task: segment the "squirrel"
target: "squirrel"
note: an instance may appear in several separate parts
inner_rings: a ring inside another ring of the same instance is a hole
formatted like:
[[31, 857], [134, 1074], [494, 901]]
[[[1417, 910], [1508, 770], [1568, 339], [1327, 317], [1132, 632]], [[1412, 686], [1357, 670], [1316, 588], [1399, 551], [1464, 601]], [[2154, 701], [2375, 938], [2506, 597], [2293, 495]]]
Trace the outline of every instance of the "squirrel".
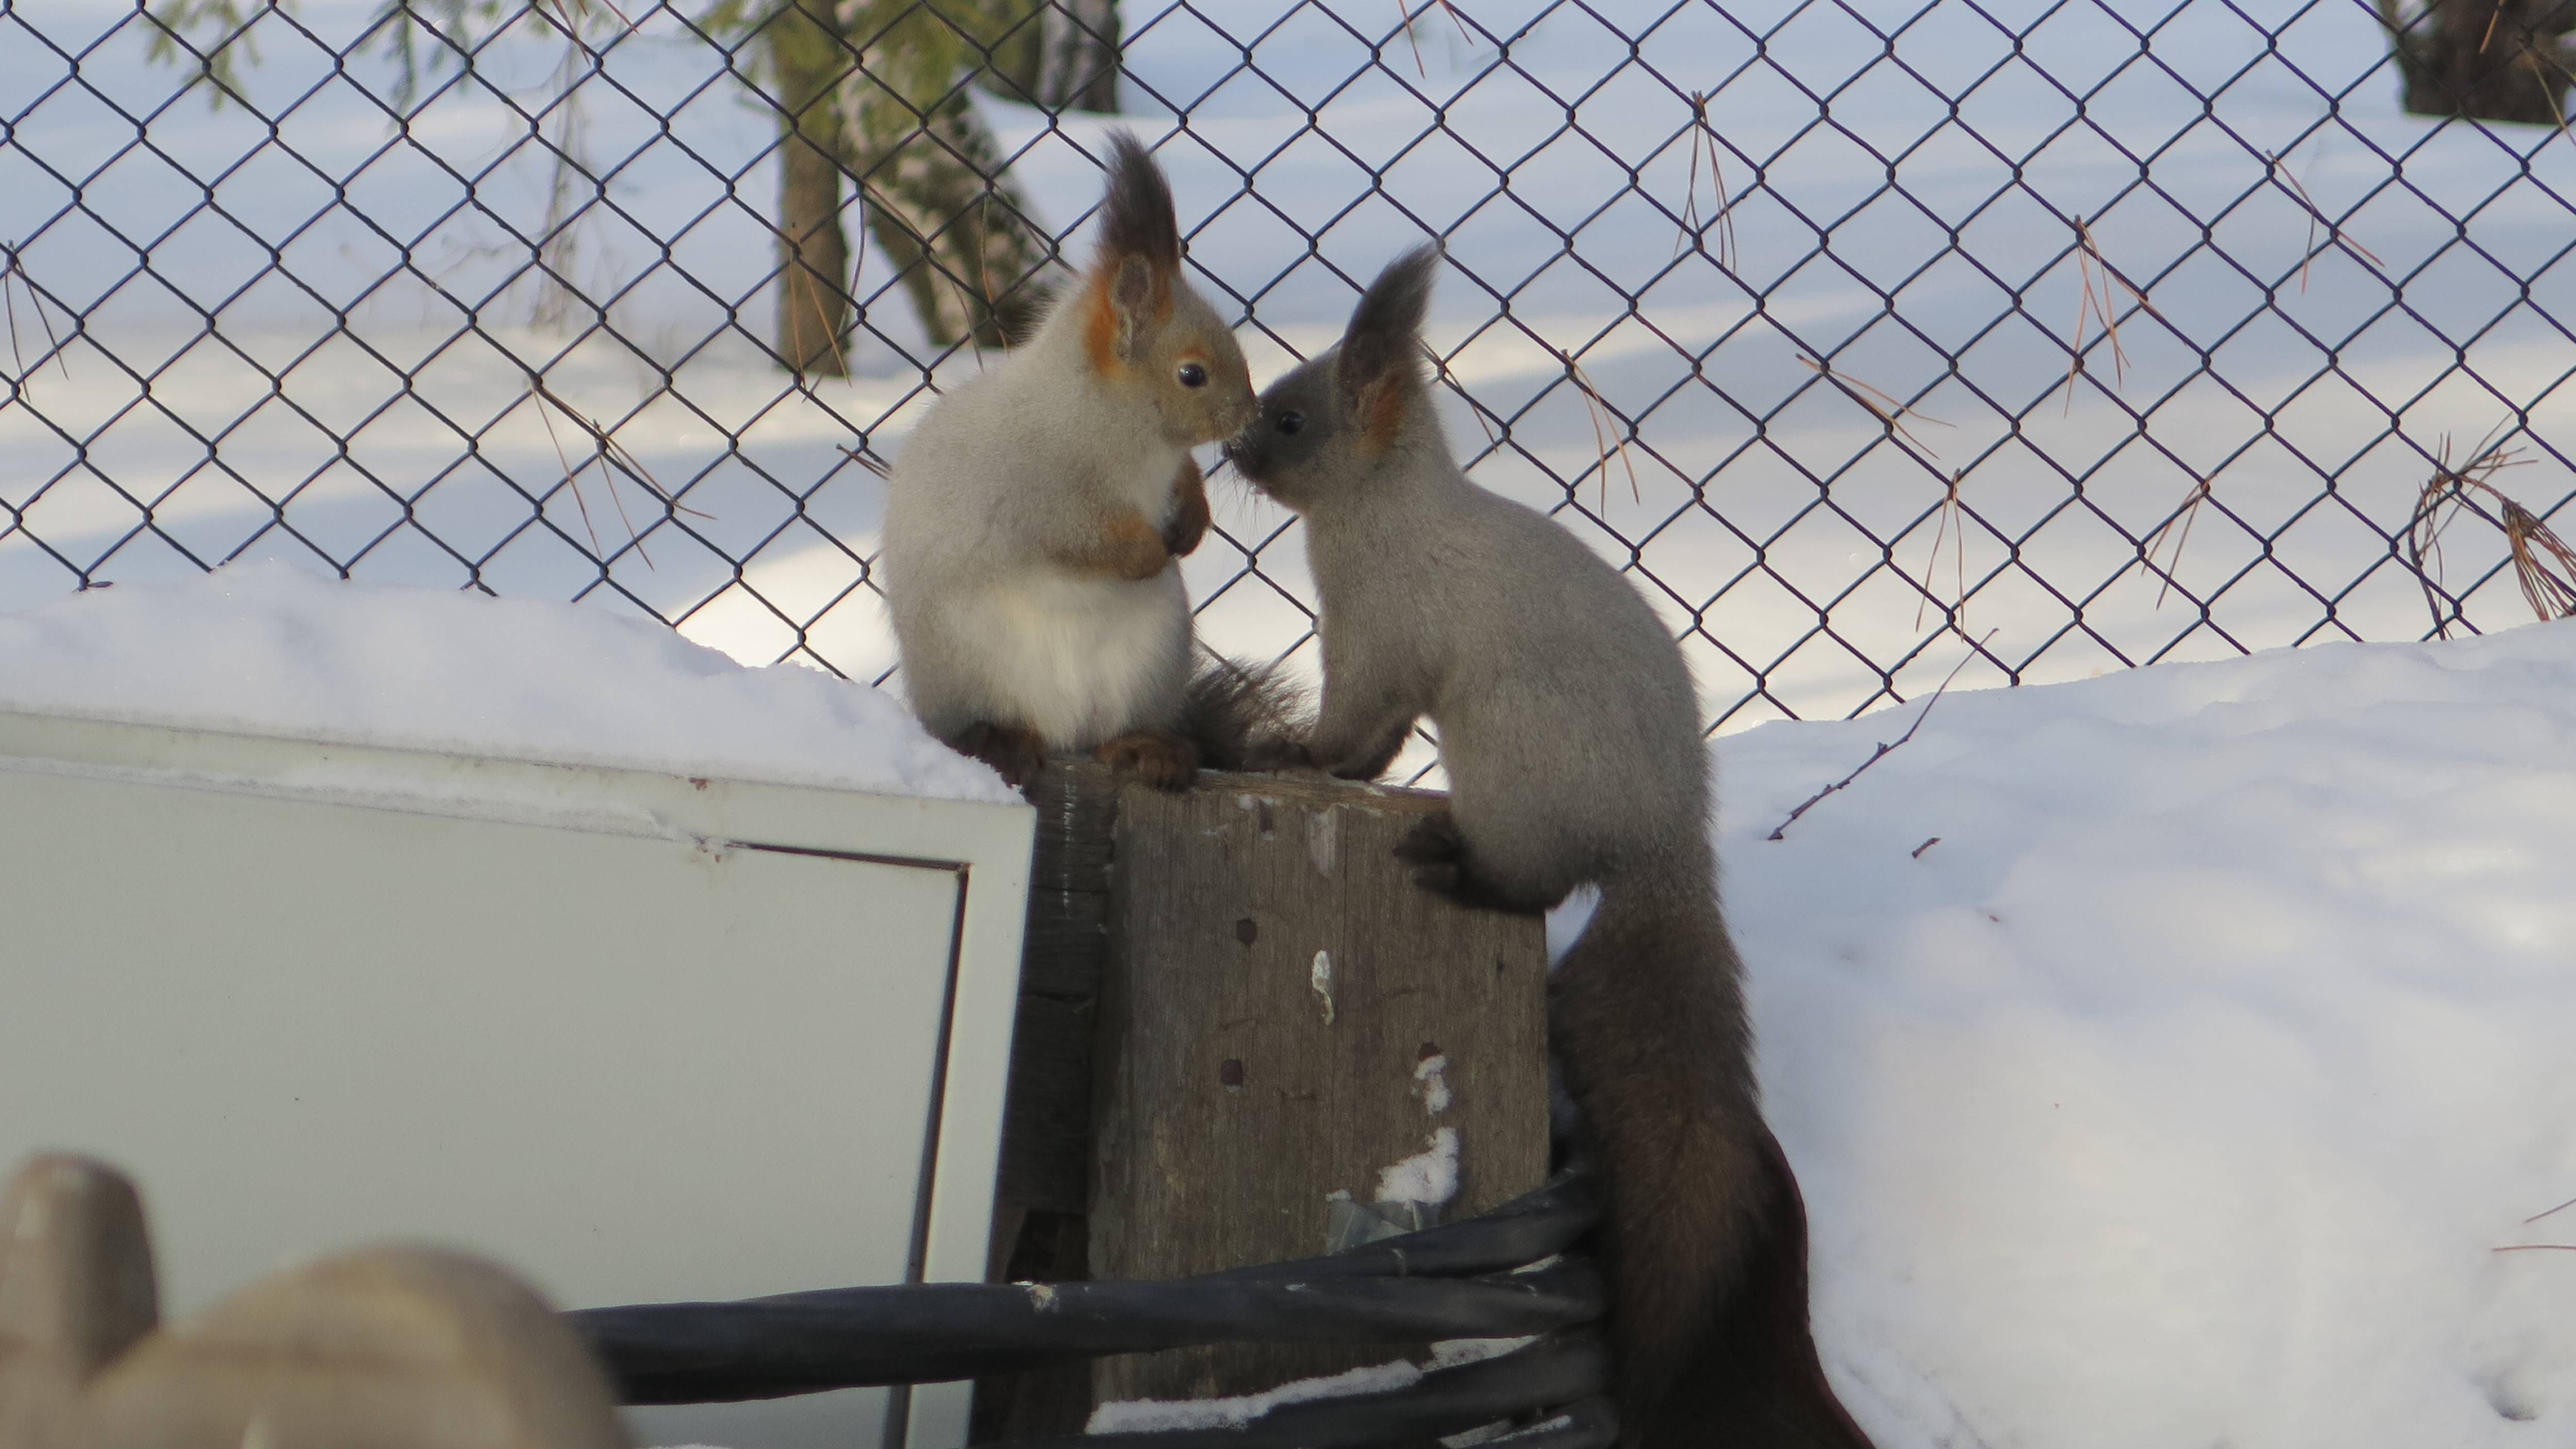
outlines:
[[994, 369], [944, 395], [920, 422], [889, 470], [880, 566], [911, 707], [933, 735], [1025, 786], [1052, 752], [1088, 751], [1161, 789], [1184, 789], [1200, 765], [1233, 766], [1258, 729], [1290, 708], [1284, 688], [1268, 672], [1218, 659], [1194, 661], [1191, 613], [1176, 559], [1196, 549], [1210, 522], [1203, 475], [1189, 450], [1227, 437], [1250, 421], [1256, 404], [1242, 350], [1216, 312], [1181, 276], [1182, 244], [1167, 179], [1132, 134], [1113, 133], [1096, 260], [1055, 298], [1041, 324]]
[[1470, 483], [1449, 451], [1423, 370], [1420, 334], [1440, 253], [1428, 245], [1393, 261], [1365, 292], [1337, 346], [1266, 388], [1257, 420], [1225, 452], [1248, 483], [1301, 516], [1322, 616], [1323, 700], [1309, 738], [1271, 750], [1264, 762], [1371, 780], [1387, 769], [1421, 715], [1435, 722], [1451, 800], [1398, 845], [1421, 885], [1473, 905], [1535, 913], [1592, 882], [1600, 903], [1550, 981], [1550, 1044], [1580, 1120], [1573, 1140], [1601, 1183], [1621, 1442], [1650, 1449], [1707, 1444], [1739, 1449], [1867, 1449], [1869, 1443], [1826, 1381], [1809, 1329], [1804, 1208], [1790, 1167], [1760, 1113], [1738, 958], [1719, 907], [1707, 831], [1711, 794], [1696, 688], [1678, 646], [1636, 589], [1553, 520]]

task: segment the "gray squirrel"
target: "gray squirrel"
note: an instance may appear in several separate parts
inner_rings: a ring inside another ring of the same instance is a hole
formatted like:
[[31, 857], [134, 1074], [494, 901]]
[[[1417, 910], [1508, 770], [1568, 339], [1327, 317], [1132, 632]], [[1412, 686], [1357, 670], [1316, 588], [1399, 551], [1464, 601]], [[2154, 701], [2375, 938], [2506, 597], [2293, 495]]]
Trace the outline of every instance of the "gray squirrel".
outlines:
[[1171, 191], [1156, 163], [1131, 134], [1113, 133], [1096, 261], [1057, 296], [1041, 325], [990, 371], [948, 392], [920, 422], [890, 469], [880, 565], [911, 707], [933, 735], [1025, 785], [1050, 753], [1089, 751], [1163, 789], [1185, 788], [1201, 763], [1230, 766], [1256, 732], [1291, 706], [1270, 674], [1218, 659], [1195, 660], [1189, 603], [1176, 561], [1196, 548], [1210, 523], [1203, 478], [1189, 450], [1227, 437], [1250, 421], [1256, 404], [1241, 349], [1214, 309], [1186, 283]]
[[1373, 779], [1387, 768], [1421, 715], [1435, 722], [1451, 800], [1397, 848], [1422, 885], [1472, 904], [1530, 912], [1554, 906], [1579, 884], [1598, 884], [1599, 907], [1551, 979], [1550, 1042], [1580, 1121], [1575, 1140], [1603, 1186], [1621, 1441], [1629, 1446], [1865, 1449], [1869, 1442], [1827, 1384], [1809, 1332], [1804, 1208], [1788, 1164], [1760, 1113], [1737, 957], [1714, 892], [1708, 772], [1695, 687], [1676, 643], [1639, 594], [1604, 561], [1552, 520], [1468, 482], [1448, 449], [1421, 364], [1421, 330], [1440, 253], [1427, 246], [1393, 261], [1366, 291], [1338, 345], [1268, 387], [1255, 422], [1226, 451], [1247, 481], [1302, 516], [1321, 610], [1322, 710], [1306, 742], [1269, 751], [1264, 764], [1306, 764], [1349, 779]]

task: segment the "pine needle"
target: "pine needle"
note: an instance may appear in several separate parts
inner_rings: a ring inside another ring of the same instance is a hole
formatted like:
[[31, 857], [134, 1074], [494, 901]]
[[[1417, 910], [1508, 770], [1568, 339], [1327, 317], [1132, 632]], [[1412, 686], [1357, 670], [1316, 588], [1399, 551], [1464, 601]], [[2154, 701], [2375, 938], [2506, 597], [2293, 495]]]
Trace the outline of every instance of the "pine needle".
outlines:
[[1565, 358], [1569, 375], [1586, 402], [1588, 416], [1596, 437], [1597, 460], [1595, 465], [1575, 480], [1574, 488], [1579, 489], [1581, 482], [1596, 469], [1601, 475], [1600, 508], [1606, 514], [1610, 462], [1614, 455], [1625, 470], [1634, 501], [1642, 504], [1642, 490], [1616, 417], [1603, 400], [1580, 364], [1569, 357]]
[[[1714, 224], [1719, 230], [1717, 261], [1721, 269], [1733, 271], [1738, 257], [1731, 201], [1720, 161], [1720, 143], [1706, 116], [1707, 92], [1691, 92], [1692, 114], [1690, 165], [1681, 235], [1677, 237], [1673, 256], [1678, 257], [1684, 248], [1696, 242], [1703, 245], [1707, 226]], [[1707, 223], [1700, 220], [1697, 199], [1697, 180], [1702, 152], [1705, 151], [1717, 203], [1715, 212]]]
[[[2198, 509], [2210, 496], [2212, 484], [2209, 479], [2197, 479], [2179, 508], [2147, 539], [2141, 555], [2141, 564], [2152, 572], [2159, 572], [2165, 582], [2159, 590], [2156, 607], [2160, 609], [2166, 601], [2182, 562], [2190, 531]], [[2160, 569], [2156, 566], [2156, 556], [2169, 534], [2174, 540], [2172, 559]]]
[[1943, 501], [1937, 510], [1938, 522], [1922, 581], [1923, 585], [1914, 627], [1920, 630], [1925, 609], [1935, 598], [1931, 588], [1945, 534], [1953, 542], [1955, 577], [1954, 627], [1965, 627], [1964, 523], [1958, 496], [1965, 470], [1954, 470]]
[[2384, 271], [2385, 263], [2367, 248], [2343, 235], [2339, 227], [2325, 215], [2296, 175], [2290, 172], [2280, 156], [2266, 152], [2272, 178], [2277, 186], [2286, 180], [2285, 191], [2292, 195], [2308, 216], [2309, 231], [2299, 274], [2300, 291], [2307, 291], [2312, 261], [2317, 252], [2316, 235], [2320, 225], [2325, 229], [2329, 243], [2346, 249], [2375, 268]]
[[1426, 13], [1435, 5], [1453, 21], [1462, 37], [1472, 49], [1476, 40], [1452, 0], [1431, 0], [1417, 9], [1409, 9], [1403, 0], [1397, 0], [1402, 32], [1408, 40], [1419, 76], [1427, 82], [1427, 69], [1424, 64], [1418, 39], [1414, 32], [1414, 24], [1421, 14]]
[[838, 450], [879, 479], [890, 479], [891, 469], [888, 463], [877, 456], [865, 445], [854, 448], [843, 444]]
[[[595, 555], [606, 557], [580, 485], [580, 475], [596, 462], [613, 504], [637, 552], [649, 569], [654, 566], [614, 484], [619, 471], [657, 497], [667, 508], [705, 520], [713, 516], [683, 503], [661, 486], [641, 460], [594, 421], [553, 393], [533, 372], [528, 379], [529, 395], [538, 401], [538, 415], [556, 449], [579, 512], [590, 535]], [[556, 431], [551, 413], [558, 411], [589, 437], [592, 454], [576, 467]]]
[[2111, 347], [2115, 371], [2115, 389], [2125, 385], [2126, 355], [2119, 336], [2118, 319], [2112, 303], [2112, 288], [2115, 283], [2139, 308], [2162, 320], [2146, 296], [2106, 262], [2083, 217], [2074, 218], [2081, 297], [2070, 353], [2070, 364], [2063, 412], [2070, 412], [2077, 380], [2082, 370], [2085, 329], [2088, 318], [2098, 322]]
[[1925, 414], [1878, 388], [1837, 371], [1819, 359], [1801, 353], [1799, 361], [1836, 386], [1873, 414], [1890, 433], [1919, 449], [1927, 456], [1937, 458], [1939, 453], [1905, 426], [1903, 421], [1907, 416], [1935, 426], [1954, 427], [1951, 423]]
[[[1990, 629], [1986, 635], [1978, 639], [1944, 679], [1905, 732], [1896, 740], [1879, 744], [1871, 756], [1842, 779], [1828, 785], [1793, 809], [1788, 816], [1766, 839], [1775, 842], [1782, 840], [1787, 829], [1809, 810], [1829, 796], [1849, 786], [1866, 770], [1911, 740], [1965, 664], [1980, 652], [1997, 631]], [[1919, 859], [1922, 847], [1914, 853]]]
[[2492, 483], [2496, 473], [2532, 461], [2497, 441], [2506, 424], [2500, 424], [2484, 438], [2466, 463], [2453, 467], [2451, 439], [2445, 434], [2437, 453], [2435, 471], [2422, 487], [2407, 537], [2410, 561], [2422, 586], [2438, 637], [2448, 638], [2449, 624], [2438, 598], [2444, 576], [2442, 541], [2451, 526], [2464, 516], [2476, 516], [2502, 533], [2520, 592], [2540, 621], [2576, 617], [2576, 551], [2547, 522]]
[[42, 298], [25, 269], [21, 253], [14, 247], [0, 243], [0, 309], [4, 309], [17, 378], [23, 387], [29, 376], [21, 347], [13, 282], [27, 293], [30, 306], [46, 335], [49, 353], [66, 381], [70, 378], [61, 342], [51, 326]]

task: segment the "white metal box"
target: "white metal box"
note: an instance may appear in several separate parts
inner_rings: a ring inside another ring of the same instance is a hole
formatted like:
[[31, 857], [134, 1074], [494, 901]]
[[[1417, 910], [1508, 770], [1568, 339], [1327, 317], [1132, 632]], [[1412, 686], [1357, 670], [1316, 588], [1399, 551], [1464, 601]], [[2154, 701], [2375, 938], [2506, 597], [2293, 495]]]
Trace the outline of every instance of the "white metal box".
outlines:
[[[1034, 816], [1026, 807], [868, 795], [0, 713], [0, 1164], [45, 1147], [97, 1153], [137, 1176], [154, 1222], [167, 1310], [182, 1314], [284, 1263], [368, 1240], [436, 1240], [488, 1253], [526, 1273], [563, 1306], [751, 1296], [831, 1286], [984, 1276]], [[634, 1411], [643, 1443], [713, 1442], [747, 1449], [963, 1443], [966, 1387], [861, 1390], [758, 1405]]]

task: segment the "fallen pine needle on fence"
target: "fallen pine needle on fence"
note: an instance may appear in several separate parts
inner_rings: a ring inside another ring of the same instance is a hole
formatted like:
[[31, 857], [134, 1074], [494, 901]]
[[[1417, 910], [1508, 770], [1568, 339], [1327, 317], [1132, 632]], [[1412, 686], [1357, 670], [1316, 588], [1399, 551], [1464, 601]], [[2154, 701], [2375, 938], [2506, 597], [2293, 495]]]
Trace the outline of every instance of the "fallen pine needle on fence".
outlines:
[[2115, 372], [2115, 388], [2125, 386], [2126, 359], [2111, 291], [2114, 283], [2150, 316], [2159, 316], [2144, 294], [2110, 267], [2102, 255], [2084, 218], [2074, 218], [2081, 298], [2070, 351], [2070, 364], [2063, 412], [2070, 412], [2077, 380], [2082, 370], [2085, 328], [2088, 317], [2098, 321], [2111, 348]]
[[1424, 64], [1414, 26], [1419, 16], [1428, 12], [1434, 5], [1448, 15], [1470, 47], [1474, 46], [1474, 38], [1452, 0], [1431, 0], [1417, 10], [1408, 7], [1403, 0], [1398, 0], [1400, 27], [1410, 46], [1419, 76], [1427, 81], [1427, 68]]
[[[564, 476], [597, 555], [606, 555], [580, 486], [579, 476], [596, 461], [610, 497], [636, 551], [648, 568], [655, 567], [614, 485], [617, 472], [623, 472], [673, 510], [708, 520], [713, 516], [684, 504], [657, 482], [643, 463], [592, 419], [570, 406], [531, 372], [528, 380], [529, 396], [538, 402], [538, 415], [565, 471]], [[592, 442], [592, 455], [576, 467], [563, 447], [552, 418], [552, 411], [558, 411], [587, 434]]]
[[2576, 551], [2542, 519], [2491, 482], [2497, 472], [2532, 461], [2496, 441], [2501, 425], [2486, 436], [2466, 465], [2451, 466], [2452, 443], [2446, 434], [2437, 453], [2435, 471], [2423, 486], [2407, 535], [2410, 564], [2424, 592], [2438, 637], [2447, 638], [2449, 625], [2439, 599], [2445, 572], [2442, 541], [2449, 528], [2464, 515], [2477, 517], [2501, 531], [2520, 590], [2539, 621], [2576, 617]]
[[[1945, 677], [1906, 731], [1894, 741], [1880, 743], [1870, 757], [1840, 780], [1828, 785], [1797, 806], [1766, 839], [1774, 842], [1782, 840], [1787, 829], [1812, 808], [1829, 796], [1849, 786], [1870, 767], [1911, 740], [1965, 664], [1976, 655], [1997, 631], [1990, 629]], [[1917, 857], [1940, 838], [1935, 837], [1913, 853]]]
[[1954, 628], [1965, 626], [1964, 521], [1961, 516], [1958, 494], [1965, 470], [1954, 470], [1947, 486], [1945, 498], [1936, 511], [1939, 519], [1923, 579], [1923, 589], [1914, 623], [1914, 628], [1921, 628], [1924, 610], [1935, 598], [1931, 586], [1937, 567], [1944, 535], [1948, 534], [1953, 545], [1955, 576]]
[[22, 289], [27, 293], [30, 306], [46, 335], [50, 355], [67, 382], [69, 375], [61, 343], [52, 327], [41, 297], [26, 272], [22, 255], [15, 247], [0, 244], [0, 306], [4, 306], [17, 379], [22, 386], [29, 378], [20, 341], [15, 292]]
[[[1695, 241], [1704, 246], [1705, 233], [1710, 224], [1719, 228], [1717, 261], [1722, 270], [1734, 270], [1736, 251], [1732, 206], [1720, 160], [1718, 139], [1707, 119], [1708, 92], [1694, 91], [1691, 95], [1692, 116], [1690, 161], [1681, 235], [1677, 238], [1673, 256]], [[1717, 208], [1708, 222], [1700, 221], [1697, 202], [1697, 179], [1702, 151], [1706, 151]]]
[[[1435, 367], [1440, 382], [1453, 390], [1467, 403], [1470, 416], [1474, 418], [1487, 438], [1489, 445], [1499, 445], [1499, 439], [1486, 415], [1485, 409], [1457, 380], [1448, 361], [1425, 342], [1422, 353]], [[1226, 460], [1220, 456], [1220, 466]]]
[[1839, 388], [1873, 414], [1890, 433], [1922, 451], [1926, 456], [1937, 458], [1939, 453], [1904, 425], [1903, 419], [1910, 416], [1922, 422], [1943, 427], [1954, 427], [1951, 423], [1925, 414], [1876, 387], [1837, 371], [1825, 362], [1801, 353], [1799, 361]]
[[1634, 500], [1642, 504], [1642, 491], [1616, 418], [1580, 365], [1569, 356], [1565, 359], [1569, 375], [1586, 402], [1587, 414], [1595, 433], [1598, 454], [1596, 464], [1575, 480], [1574, 489], [1596, 469], [1601, 475], [1601, 509], [1606, 512], [1610, 462], [1614, 454], [1626, 472]]
[[[2158, 592], [2156, 608], [2162, 607], [2175, 581], [2197, 510], [2210, 496], [2211, 482], [2205, 479], [2197, 479], [2181, 507], [2147, 538], [2142, 549], [2140, 565], [2162, 576], [2163, 583]], [[2164, 567], [2158, 568], [2155, 558], [2169, 532], [2174, 538], [2173, 557]]]
[[2385, 271], [2385, 263], [2361, 244], [2346, 237], [2337, 224], [2326, 218], [2296, 175], [2289, 172], [2279, 155], [2266, 152], [2275, 185], [2287, 181], [2287, 189], [2299, 203], [2309, 218], [2309, 229], [2299, 274], [2299, 286], [2303, 294], [2307, 289], [2311, 264], [2316, 253], [2316, 232], [2320, 224], [2325, 228], [2329, 243], [2343, 247], [2381, 271]]

